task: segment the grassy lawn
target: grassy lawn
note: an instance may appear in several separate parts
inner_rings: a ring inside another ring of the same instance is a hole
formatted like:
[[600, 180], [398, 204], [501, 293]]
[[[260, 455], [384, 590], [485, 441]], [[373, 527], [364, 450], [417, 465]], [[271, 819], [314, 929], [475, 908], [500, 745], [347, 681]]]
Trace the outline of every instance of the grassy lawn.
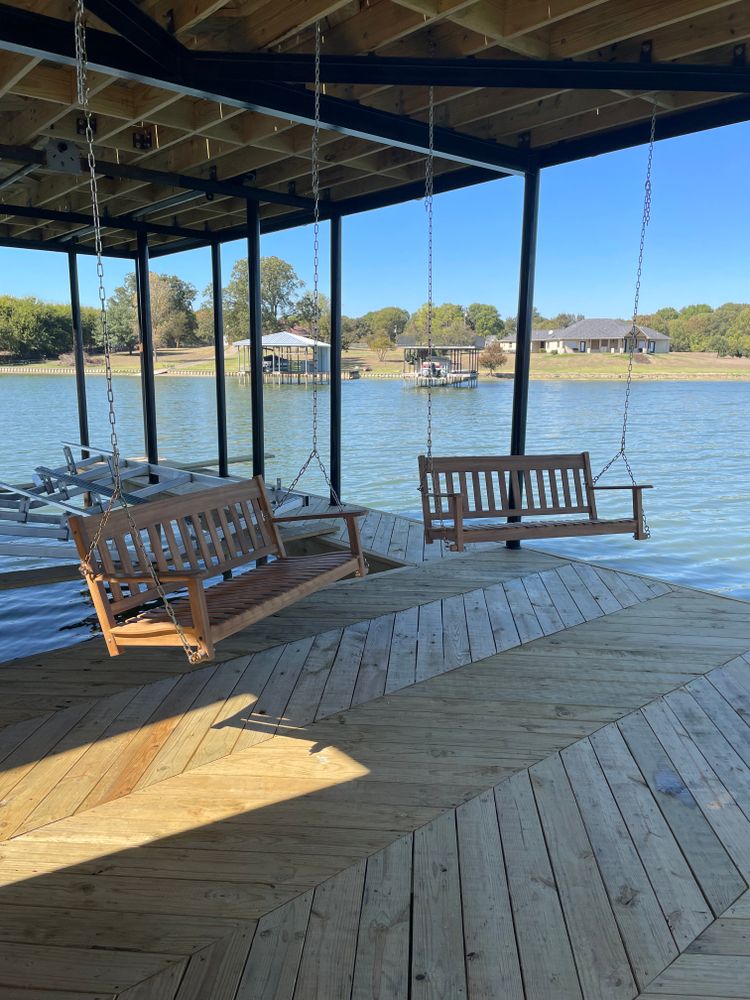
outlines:
[[[648, 379], [750, 379], [750, 358], [718, 358], [714, 354], [685, 352], [660, 355], [636, 355], [634, 367], [634, 377]], [[604, 379], [625, 377], [627, 369], [627, 356], [610, 354], [558, 355], [540, 353], [532, 355], [531, 377], [543, 379]], [[367, 348], [356, 345], [343, 354], [342, 364], [344, 371], [360, 368], [365, 376], [401, 376], [403, 355], [401, 350], [390, 351], [382, 361]], [[155, 363], [155, 370], [176, 372], [196, 370], [214, 372], [213, 347], [168, 348], [160, 351]], [[139, 354], [115, 353], [112, 358], [115, 371], [139, 371]], [[236, 371], [237, 359], [235, 349], [229, 348], [224, 359], [227, 373]], [[514, 355], [509, 353], [506, 365], [497, 372], [502, 377], [513, 375]], [[69, 362], [50, 361], [33, 367], [44, 367], [52, 371], [69, 366]], [[104, 370], [102, 363], [89, 366], [91, 372]], [[487, 371], [482, 371], [481, 378], [491, 378]]]

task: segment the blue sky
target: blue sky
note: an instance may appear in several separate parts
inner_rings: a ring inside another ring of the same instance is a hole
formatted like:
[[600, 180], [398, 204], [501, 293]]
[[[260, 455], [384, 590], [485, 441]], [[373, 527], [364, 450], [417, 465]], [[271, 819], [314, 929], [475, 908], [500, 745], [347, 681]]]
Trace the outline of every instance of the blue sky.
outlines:
[[[644, 313], [666, 305], [681, 306], [701, 300], [715, 306], [729, 300], [750, 301], [750, 250], [747, 245], [750, 187], [747, 181], [750, 122], [657, 143], [654, 160], [652, 221], [648, 231], [641, 308]], [[545, 170], [542, 177], [536, 292], [536, 307], [547, 316], [566, 310], [592, 316], [627, 316], [631, 312], [647, 150], [641, 147]], [[514, 177], [435, 198], [435, 300], [463, 303], [493, 302], [505, 316], [516, 312], [522, 181]], [[425, 211], [420, 201], [344, 219], [344, 312], [352, 316], [393, 303], [414, 311], [426, 298]], [[68, 301], [67, 266], [65, 255], [0, 248], [0, 292], [62, 302]], [[308, 229], [263, 237], [262, 253], [288, 259], [308, 285], [312, 278], [312, 230]], [[211, 276], [207, 249], [154, 260], [153, 270], [178, 274], [202, 290]], [[81, 297], [88, 305], [97, 302], [93, 261], [81, 258]], [[129, 264], [113, 258], [105, 263], [108, 294], [121, 282]], [[240, 241], [223, 247], [224, 280], [244, 247]], [[328, 233], [322, 225], [322, 289], [327, 287]]]

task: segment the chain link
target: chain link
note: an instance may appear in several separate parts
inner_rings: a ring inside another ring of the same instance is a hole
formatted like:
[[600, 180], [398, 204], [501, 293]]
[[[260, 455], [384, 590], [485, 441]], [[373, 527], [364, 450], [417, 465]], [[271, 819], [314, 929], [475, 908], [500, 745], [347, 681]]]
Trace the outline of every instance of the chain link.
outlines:
[[[434, 310], [433, 293], [433, 259], [434, 225], [433, 207], [434, 197], [434, 87], [430, 85], [428, 93], [428, 152], [425, 165], [425, 208], [427, 215], [427, 333], [428, 361], [433, 356], [433, 314]], [[433, 401], [431, 379], [428, 375], [427, 394], [427, 454], [428, 472], [432, 473], [432, 461]]]
[[[654, 102], [651, 117], [649, 142], [642, 217], [631, 329], [629, 339], [628, 364], [626, 382], [621, 440], [619, 449], [593, 479], [594, 484], [621, 458], [633, 486], [637, 484], [626, 450], [629, 419], [634, 359], [637, 340], [637, 327], [646, 235], [651, 216], [652, 196], [652, 172], [656, 125], [657, 106]], [[651, 536], [650, 528], [644, 516], [644, 530], [647, 539]]]
[[103, 246], [94, 143], [94, 132], [90, 102], [86, 40], [86, 13], [84, 0], [76, 0], [74, 23], [75, 39], [77, 99], [84, 116], [85, 126], [86, 154], [93, 219], [99, 306], [99, 319], [104, 351], [106, 388], [112, 457], [110, 465], [113, 477], [113, 490], [101, 517], [85, 558], [80, 567], [83, 577], [91, 579], [95, 576], [93, 568], [96, 550], [102, 542], [102, 537], [109, 518], [118, 501], [125, 512], [139, 564], [147, 569], [152, 582], [190, 662], [197, 663], [206, 658], [190, 642], [185, 632], [178, 622], [174, 611], [145, 548], [140, 532], [132, 516], [124, 493], [121, 474], [119, 442], [117, 432], [111, 356], [112, 348], [108, 323], [103, 261]]
[[318, 416], [319, 412], [318, 369], [318, 343], [320, 339], [320, 303], [319, 280], [320, 248], [320, 170], [321, 66], [322, 30], [320, 20], [315, 25], [314, 75], [314, 123], [311, 144], [311, 184], [313, 199], [313, 310], [311, 335], [315, 343], [313, 347], [312, 434], [312, 445], [310, 453], [297, 474], [285, 491], [282, 501], [291, 495], [312, 464], [316, 465], [322, 475], [333, 504], [341, 510], [343, 505], [332, 483], [318, 447]]

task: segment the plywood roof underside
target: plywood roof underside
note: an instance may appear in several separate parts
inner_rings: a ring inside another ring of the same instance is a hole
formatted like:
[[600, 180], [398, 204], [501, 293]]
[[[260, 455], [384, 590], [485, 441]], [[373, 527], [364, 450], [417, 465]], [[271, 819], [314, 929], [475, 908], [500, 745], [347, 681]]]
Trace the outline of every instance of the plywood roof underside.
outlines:
[[[322, 18], [325, 54], [366, 54], [418, 57], [459, 57], [638, 62], [644, 42], [651, 42], [653, 61], [730, 65], [737, 46], [750, 36], [750, 3], [679, 0], [365, 0], [142, 0], [139, 7], [190, 49], [311, 53], [314, 45], [314, 22]], [[310, 197], [310, 126], [136, 82], [91, 73], [91, 108], [97, 119], [96, 148], [99, 159], [203, 178], [231, 179], [286, 194]], [[523, 142], [538, 150], [648, 119], [655, 100], [661, 115], [732, 99], [715, 93], [435, 88], [437, 125], [514, 148]], [[21, 54], [0, 50], [0, 143], [42, 149], [51, 137], [72, 140], [82, 149], [73, 69]], [[424, 174], [424, 154], [331, 131], [322, 132], [322, 189], [333, 202], [420, 182]], [[246, 208], [243, 198], [198, 195], [176, 206], [173, 198], [185, 190], [162, 183], [102, 177], [99, 187], [103, 211], [118, 217], [167, 201], [148, 215], [149, 222], [199, 231], [231, 230], [243, 224]], [[26, 172], [19, 163], [0, 159], [0, 198], [5, 204], [91, 214], [86, 175], [51, 174], [43, 163]], [[425, 86], [326, 85], [326, 94], [425, 122], [429, 94]], [[81, 229], [79, 224], [0, 214], [0, 240], [24, 240], [36, 246]], [[63, 0], [12, 0], [12, 6], [63, 19], [72, 24], [72, 4]], [[105, 248], [123, 252], [135, 250], [135, 232], [106, 229]], [[300, 212], [291, 205], [263, 204], [263, 225]], [[132, 132], [143, 125], [151, 128], [152, 149], [135, 150]], [[185, 243], [177, 236], [154, 234], [148, 238], [154, 248]], [[438, 177], [466, 168], [441, 158], [435, 168]], [[81, 232], [80, 246], [91, 246], [92, 236]], [[111, 30], [92, 16], [91, 27]]]

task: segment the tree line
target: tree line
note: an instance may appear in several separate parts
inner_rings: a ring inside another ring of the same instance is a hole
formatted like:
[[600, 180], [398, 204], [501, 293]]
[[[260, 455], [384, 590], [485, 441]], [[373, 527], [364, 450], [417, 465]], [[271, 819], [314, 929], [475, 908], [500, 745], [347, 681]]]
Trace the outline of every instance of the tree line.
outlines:
[[[714, 352], [721, 356], [750, 356], [750, 304], [727, 303], [715, 309], [705, 304], [691, 305], [678, 310], [669, 306], [639, 318], [640, 322], [670, 336], [672, 350]], [[70, 306], [45, 303], [33, 297], [18, 298], [0, 295], [0, 352], [13, 358], [27, 360], [58, 357], [72, 351]], [[213, 302], [211, 285], [199, 296], [195, 286], [175, 275], [150, 274], [151, 315], [155, 350], [210, 344], [213, 340]], [[264, 334], [297, 327], [325, 341], [330, 339], [330, 300], [321, 292], [318, 297], [319, 319], [316, 331], [314, 292], [306, 286], [290, 263], [276, 256], [262, 257], [260, 268], [262, 330]], [[342, 316], [342, 344], [346, 351], [354, 343], [365, 343], [382, 358], [401, 336], [411, 344], [426, 344], [428, 335], [428, 307], [425, 303], [412, 313], [398, 306], [387, 306], [358, 317]], [[432, 306], [432, 339], [435, 346], [459, 345], [516, 331], [516, 317], [503, 317], [494, 305], [476, 302], [465, 305], [447, 302]], [[138, 347], [139, 333], [135, 274], [130, 273], [107, 301], [107, 319], [111, 340], [116, 350], [133, 352]], [[241, 259], [234, 263], [227, 285], [222, 289], [225, 339], [229, 344], [248, 337], [249, 312], [247, 259]], [[84, 306], [81, 310], [85, 349], [93, 355], [103, 349], [99, 309]], [[536, 329], [562, 329], [583, 318], [582, 314], [562, 313], [547, 318], [534, 309], [533, 324]]]

